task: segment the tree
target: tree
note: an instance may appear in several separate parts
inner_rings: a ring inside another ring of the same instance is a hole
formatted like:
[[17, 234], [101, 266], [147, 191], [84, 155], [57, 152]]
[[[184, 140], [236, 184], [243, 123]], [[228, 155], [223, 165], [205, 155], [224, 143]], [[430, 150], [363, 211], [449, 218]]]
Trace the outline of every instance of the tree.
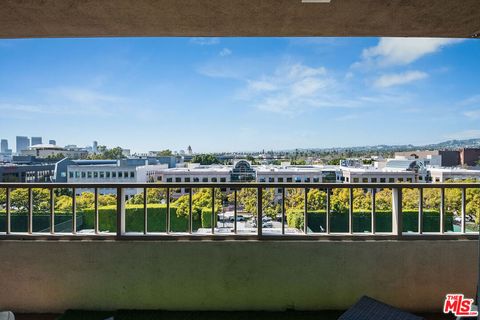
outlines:
[[[257, 215], [257, 189], [253, 188], [242, 188], [237, 194], [238, 203], [244, 207], [244, 210], [250, 213], [255, 216]], [[271, 188], [267, 189], [262, 189], [262, 214], [266, 216], [275, 217], [280, 211], [280, 205], [275, 202], [275, 190]], [[233, 200], [233, 193], [229, 197], [229, 201], [232, 202]]]
[[123, 150], [121, 147], [117, 147], [110, 149], [108, 149], [104, 146], [98, 146], [97, 151], [98, 149], [98, 154], [89, 154], [87, 158], [93, 160], [114, 159], [122, 159], [126, 158], [123, 154]]
[[[166, 191], [165, 189], [157, 188], [150, 188], [148, 189], [147, 190], [147, 203], [160, 203], [164, 200], [166, 200]], [[135, 195], [128, 200], [127, 203], [132, 204], [143, 204], [144, 200], [144, 194], [143, 192]]]
[[167, 149], [157, 152], [157, 156], [172, 156], [173, 154], [173, 152], [171, 150]]
[[[203, 208], [212, 208], [212, 188], [201, 188], [192, 190], [192, 213], [195, 219], [200, 217]], [[179, 197], [172, 205], [176, 208], [176, 212], [178, 216], [189, 216], [189, 194], [186, 194]], [[217, 213], [222, 211], [222, 194], [219, 190], [215, 190], [215, 212]]]
[[209, 154], [199, 154], [201, 155], [196, 155], [192, 158], [191, 162], [194, 163], [199, 163], [202, 165], [220, 164], [221, 163], [217, 157], [213, 155]]
[[[28, 211], [29, 207], [29, 192], [27, 188], [19, 188], [11, 191], [11, 206], [16, 209], [20, 212], [24, 212]], [[33, 211], [35, 212], [48, 210], [49, 206], [50, 193], [48, 189], [33, 188], [32, 193], [32, 197]]]

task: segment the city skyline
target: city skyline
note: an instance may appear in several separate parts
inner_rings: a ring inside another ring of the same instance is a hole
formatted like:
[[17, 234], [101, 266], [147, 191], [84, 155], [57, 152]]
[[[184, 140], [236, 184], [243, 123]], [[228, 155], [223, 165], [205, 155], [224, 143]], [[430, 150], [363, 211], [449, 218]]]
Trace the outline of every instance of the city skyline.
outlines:
[[476, 124], [480, 116], [480, 95], [474, 78], [480, 69], [475, 59], [480, 54], [480, 47], [475, 40], [440, 39], [342, 38], [218, 38], [114, 39], [72, 39], [0, 40], [0, 85], [1, 137], [7, 139], [12, 150], [16, 135], [44, 137], [44, 142], [54, 136], [59, 145], [74, 144], [81, 146], [91, 145], [94, 140], [111, 147], [118, 145], [139, 153], [157, 149], [185, 150], [189, 144], [198, 152], [336, 147], [387, 144], [427, 144], [451, 139], [478, 138], [480, 133]]

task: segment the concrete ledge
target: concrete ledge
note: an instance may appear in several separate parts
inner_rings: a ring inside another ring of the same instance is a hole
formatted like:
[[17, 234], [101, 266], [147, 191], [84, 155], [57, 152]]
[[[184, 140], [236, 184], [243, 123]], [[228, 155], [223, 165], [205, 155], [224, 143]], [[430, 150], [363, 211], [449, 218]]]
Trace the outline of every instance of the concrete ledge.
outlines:
[[412, 311], [440, 311], [446, 293], [457, 292], [473, 297], [475, 292], [478, 262], [477, 250], [478, 242], [473, 240], [309, 241], [139, 241], [16, 241], [0, 240], [1, 274], [0, 306], [18, 312], [60, 312], [68, 308], [105, 310], [124, 309], [215, 310], [283, 310], [289, 308], [299, 310], [345, 309], [365, 294], [398, 307]]

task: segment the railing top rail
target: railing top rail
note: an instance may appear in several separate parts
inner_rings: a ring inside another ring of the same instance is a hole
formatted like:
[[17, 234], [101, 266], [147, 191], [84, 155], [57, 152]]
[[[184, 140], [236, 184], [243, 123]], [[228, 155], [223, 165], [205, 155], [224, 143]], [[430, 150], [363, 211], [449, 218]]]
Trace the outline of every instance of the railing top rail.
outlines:
[[454, 182], [450, 183], [356, 183], [300, 183], [296, 182], [282, 183], [258, 182], [215, 182], [181, 183], [176, 182], [148, 183], [121, 183], [89, 182], [87, 183], [0, 183], [0, 188], [88, 188], [180, 188], [276, 188], [318, 188], [322, 189], [339, 188], [361, 188], [365, 189], [378, 188], [384, 188], [388, 189], [395, 188], [419, 188], [423, 189], [427, 188], [480, 188], [480, 183], [468, 183], [462, 182], [458, 183]]

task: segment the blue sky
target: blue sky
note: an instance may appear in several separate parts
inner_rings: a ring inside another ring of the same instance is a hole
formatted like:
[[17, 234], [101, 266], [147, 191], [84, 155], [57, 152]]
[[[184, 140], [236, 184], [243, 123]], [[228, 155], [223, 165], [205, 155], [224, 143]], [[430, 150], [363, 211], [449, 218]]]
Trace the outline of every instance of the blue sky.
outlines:
[[119, 145], [137, 152], [166, 149], [179, 150], [191, 145], [195, 152], [267, 150], [384, 144], [423, 144], [455, 139], [480, 137], [480, 98], [479, 75], [480, 42], [475, 40], [439, 39], [364, 38], [103, 38], [97, 39], [58, 39], [0, 40], [0, 137], [8, 139], [13, 149], [15, 135], [43, 136], [44, 140], [55, 139], [59, 145], [71, 144], [90, 145], [93, 140], [112, 147]]

